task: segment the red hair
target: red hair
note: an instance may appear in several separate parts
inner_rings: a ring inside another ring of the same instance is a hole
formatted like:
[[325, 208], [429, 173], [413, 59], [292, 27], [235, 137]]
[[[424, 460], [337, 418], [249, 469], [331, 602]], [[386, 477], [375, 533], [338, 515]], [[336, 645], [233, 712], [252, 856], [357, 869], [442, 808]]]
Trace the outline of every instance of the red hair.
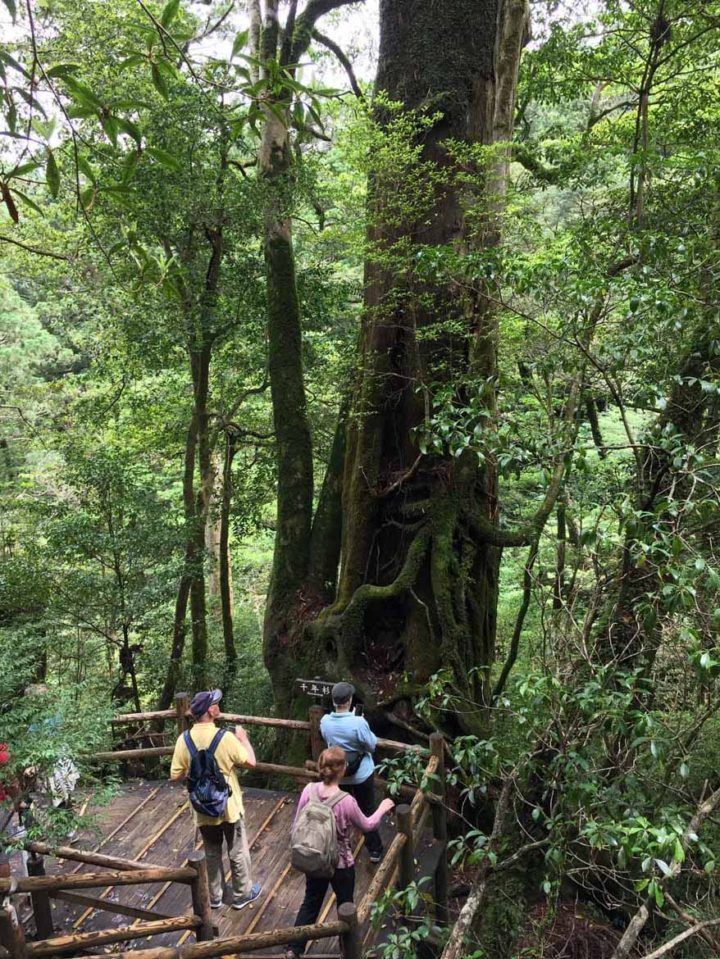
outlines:
[[331, 747], [324, 750], [320, 755], [318, 759], [318, 771], [321, 778], [326, 785], [336, 782], [343, 776], [347, 764], [345, 752], [341, 747]]

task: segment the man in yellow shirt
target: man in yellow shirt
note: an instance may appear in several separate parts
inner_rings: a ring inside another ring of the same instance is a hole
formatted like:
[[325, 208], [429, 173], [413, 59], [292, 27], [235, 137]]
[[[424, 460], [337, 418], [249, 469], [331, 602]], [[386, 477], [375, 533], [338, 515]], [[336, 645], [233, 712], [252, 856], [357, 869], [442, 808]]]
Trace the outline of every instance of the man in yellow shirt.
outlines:
[[[223, 837], [227, 845], [231, 869], [233, 892], [232, 908], [240, 909], [260, 896], [261, 886], [252, 882], [251, 863], [244, 821], [244, 808], [236, 770], [238, 766], [254, 768], [256, 764], [254, 751], [245, 730], [239, 724], [235, 729], [235, 734], [225, 731], [215, 749], [215, 761], [231, 790], [223, 816], [215, 818], [194, 811], [195, 820], [200, 830], [206, 855], [212, 909], [221, 908], [223, 900], [224, 875], [222, 859]], [[220, 713], [219, 703], [223, 693], [218, 689], [196, 693], [189, 706], [195, 722], [189, 734], [198, 751], [209, 748], [218, 730], [214, 722]], [[182, 780], [189, 774], [191, 758], [183, 733], [177, 740], [172, 760], [170, 776], [171, 780]]]

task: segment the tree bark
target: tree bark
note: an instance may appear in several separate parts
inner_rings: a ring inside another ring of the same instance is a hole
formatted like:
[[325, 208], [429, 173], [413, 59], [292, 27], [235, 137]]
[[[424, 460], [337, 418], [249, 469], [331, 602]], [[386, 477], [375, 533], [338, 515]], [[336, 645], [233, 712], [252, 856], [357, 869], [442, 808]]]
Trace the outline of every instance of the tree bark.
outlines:
[[[288, 111], [291, 95], [288, 91], [263, 103], [264, 123], [258, 159], [259, 174], [266, 186], [264, 217], [264, 250], [266, 273], [269, 374], [276, 446], [277, 482], [277, 518], [273, 560], [264, 621], [264, 659], [271, 676], [278, 706], [287, 710], [295, 676], [296, 653], [308, 604], [312, 607], [310, 572], [314, 485], [312, 440], [307, 412], [302, 352], [302, 323], [296, 278], [291, 216], [294, 178]], [[291, 76], [310, 43], [315, 24], [322, 15], [347, 4], [352, 0], [310, 0], [296, 19], [297, 4], [291, 4], [284, 30], [280, 29], [278, 0], [266, 0], [266, 18], [261, 35], [256, 37], [262, 62], [279, 61]]]
[[371, 245], [391, 258], [371, 257], [366, 266], [365, 310], [361, 338], [361, 368], [349, 422], [343, 484], [343, 540], [337, 602], [318, 620], [316, 632], [336, 672], [350, 671], [364, 686], [367, 702], [376, 690], [388, 696], [388, 680], [407, 672], [420, 684], [441, 666], [450, 666], [459, 691], [481, 706], [489, 701], [489, 669], [494, 656], [499, 549], [474, 535], [473, 519], [493, 528], [498, 519], [496, 465], [489, 459], [482, 464], [474, 453], [423, 453], [414, 438], [441, 390], [458, 383], [457, 405], [466, 404], [468, 384], [481, 383], [480, 400], [486, 414], [494, 416], [497, 330], [495, 311], [485, 290], [463, 297], [451, 281], [434, 285], [411, 279], [410, 269], [391, 268], [396, 243], [410, 236], [415, 250], [426, 246], [449, 247], [461, 251], [498, 244], [508, 163], [506, 150], [499, 149], [478, 195], [471, 196], [460, 182], [449, 140], [490, 145], [510, 138], [518, 63], [527, 23], [526, 3], [469, 0], [440, 6], [430, 0], [414, 0], [411, 12], [388, 0], [381, 3], [381, 34], [377, 88], [409, 109], [438, 115], [422, 136], [422, 162], [445, 175], [424, 211], [401, 223], [392, 213], [397, 184], [378, 174], [371, 185]]
[[232, 468], [236, 447], [232, 435], [227, 432], [225, 454], [223, 463], [222, 490], [220, 505], [219, 540], [219, 587], [225, 655], [225, 682], [227, 686], [236, 672], [237, 654], [234, 636], [232, 582], [229, 547], [230, 512], [232, 497]]

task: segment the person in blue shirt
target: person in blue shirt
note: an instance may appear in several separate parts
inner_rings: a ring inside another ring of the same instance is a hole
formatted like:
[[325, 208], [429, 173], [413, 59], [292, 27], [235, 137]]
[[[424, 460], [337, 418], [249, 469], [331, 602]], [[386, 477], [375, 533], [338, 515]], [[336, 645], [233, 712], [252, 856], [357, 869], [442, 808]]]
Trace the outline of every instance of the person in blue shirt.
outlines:
[[[374, 778], [375, 765], [372, 757], [377, 745], [377, 738], [370, 728], [366, 719], [357, 715], [351, 705], [355, 690], [351, 683], [339, 682], [333, 686], [331, 694], [335, 712], [324, 715], [320, 725], [321, 734], [329, 747], [340, 747], [346, 752], [348, 766], [347, 775], [340, 782], [340, 788], [354, 796], [362, 812], [369, 817], [376, 809]], [[380, 833], [376, 830], [365, 834], [365, 844], [371, 863], [379, 863], [383, 855], [383, 846]]]

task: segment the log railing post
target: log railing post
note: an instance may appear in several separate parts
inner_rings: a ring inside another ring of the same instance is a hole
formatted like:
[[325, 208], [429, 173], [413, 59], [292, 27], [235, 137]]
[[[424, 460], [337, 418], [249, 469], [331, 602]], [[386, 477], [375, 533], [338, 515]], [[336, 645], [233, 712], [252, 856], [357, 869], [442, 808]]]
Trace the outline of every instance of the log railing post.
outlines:
[[[38, 938], [45, 939], [52, 937], [54, 932], [54, 927], [49, 893], [45, 890], [38, 890], [31, 893], [31, 898], [34, 918]], [[28, 876], [45, 876], [44, 860], [42, 856], [32, 852], [27, 861]]]
[[187, 715], [189, 708], [189, 694], [186, 692], [180, 692], [175, 694], [174, 700], [176, 713], [176, 717], [177, 735], [180, 736], [189, 726]]
[[406, 889], [414, 880], [415, 869], [412, 818], [410, 806], [406, 804], [396, 806], [397, 831], [406, 836], [406, 841], [401, 848], [399, 860], [399, 889]]
[[337, 911], [339, 919], [347, 924], [348, 930], [340, 934], [340, 940], [343, 959], [361, 959], [362, 953], [362, 948], [357, 917], [357, 912], [355, 904], [351, 902], [347, 902], [340, 905]]
[[312, 705], [309, 709], [311, 758], [316, 762], [320, 754], [323, 750], [325, 746], [320, 730], [320, 723], [324, 713], [323, 707], [319, 705]]
[[439, 733], [433, 733], [430, 737], [430, 744], [431, 754], [438, 757], [437, 772], [438, 781], [433, 790], [438, 797], [438, 801], [432, 803], [433, 832], [435, 840], [442, 845], [434, 879], [435, 905], [435, 913], [436, 921], [440, 924], [448, 924], [448, 906], [447, 902], [448, 894], [447, 827], [445, 757], [445, 748], [444, 737]]
[[214, 932], [205, 852], [201, 849], [190, 853], [188, 857], [188, 864], [195, 872], [195, 876], [190, 883], [193, 913], [201, 919], [201, 924], [197, 931], [197, 941], [208, 941], [214, 938]]
[[24, 932], [14, 907], [7, 898], [0, 908], [0, 942], [8, 952], [10, 959], [27, 959], [27, 949]]

